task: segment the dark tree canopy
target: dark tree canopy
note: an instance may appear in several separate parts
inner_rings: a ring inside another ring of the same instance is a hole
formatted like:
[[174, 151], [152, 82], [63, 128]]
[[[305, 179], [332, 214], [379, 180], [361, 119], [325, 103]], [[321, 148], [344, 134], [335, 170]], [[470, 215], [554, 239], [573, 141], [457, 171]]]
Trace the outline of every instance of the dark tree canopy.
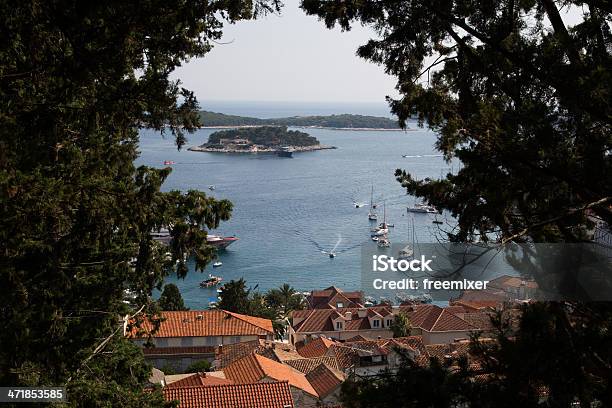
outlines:
[[[581, 241], [589, 224], [587, 213], [599, 218], [609, 225], [612, 221], [611, 199], [612, 183], [610, 91], [612, 87], [611, 59], [610, 6], [608, 1], [546, 0], [517, 1], [507, 0], [476, 1], [472, 0], [395, 1], [391, 0], [302, 0], [302, 6], [307, 13], [319, 16], [329, 28], [337, 24], [346, 30], [358, 22], [373, 27], [379, 35], [359, 48], [358, 55], [383, 66], [386, 72], [396, 77], [400, 100], [390, 100], [391, 108], [403, 124], [412, 116], [439, 133], [437, 146], [448, 159], [456, 158], [462, 161], [462, 170], [439, 181], [420, 180], [400, 169], [395, 175], [409, 191], [458, 217], [458, 229], [449, 232], [452, 240], [465, 241], [479, 236], [484, 240]], [[568, 7], [583, 16], [580, 23], [569, 27], [562, 19]]]
[[[223, 24], [250, 18], [280, 6], [275, 0], [166, 2], [157, 0], [92, 2], [51, 0], [47, 1], [3, 2], [0, 6], [0, 273], [0, 385], [67, 385], [72, 405], [139, 406], [161, 403], [158, 393], [141, 394], [150, 370], [145, 364], [140, 351], [122, 338], [122, 316], [136, 315], [137, 321], [152, 305], [150, 293], [173, 270], [183, 277], [187, 270], [184, 258], [193, 255], [200, 270], [214, 255], [214, 250], [206, 245], [206, 229], [214, 229], [231, 215], [231, 202], [214, 199], [199, 191], [161, 193], [159, 189], [171, 170], [135, 166], [139, 128], [148, 127], [173, 134], [179, 149], [198, 122], [198, 105], [193, 94], [168, 77], [184, 60], [205, 55], [220, 36]], [[163, 226], [170, 227], [173, 240], [169, 250], [152, 241], [150, 232]], [[123, 301], [127, 288], [139, 312]]]
[[162, 292], [158, 301], [159, 308], [164, 311], [181, 311], [190, 310], [184, 304], [182, 296], [178, 287], [174, 284], [170, 283], [171, 284], [165, 284]]
[[311, 136], [307, 133], [295, 130], [288, 130], [286, 126], [262, 126], [262, 127], [234, 129], [218, 131], [211, 134], [208, 139], [208, 145], [214, 145], [219, 144], [221, 139], [248, 139], [251, 143], [259, 145], [272, 147], [277, 146], [310, 146], [319, 144], [318, 138]]

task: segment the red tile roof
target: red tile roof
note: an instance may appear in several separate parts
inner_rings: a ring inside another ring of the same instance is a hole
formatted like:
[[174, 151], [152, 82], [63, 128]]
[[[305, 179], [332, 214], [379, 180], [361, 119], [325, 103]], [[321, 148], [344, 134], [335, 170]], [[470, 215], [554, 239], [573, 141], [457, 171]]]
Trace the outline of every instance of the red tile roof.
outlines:
[[321, 398], [324, 398], [334, 391], [341, 385], [345, 378], [343, 374], [337, 370], [331, 368], [325, 364], [321, 364], [306, 375], [306, 377]]
[[217, 353], [215, 357], [215, 365], [216, 369], [221, 369], [227, 366], [233, 362], [253, 353], [259, 354], [274, 360], [279, 361], [271, 347], [269, 347], [266, 341], [259, 339], [252, 341], [225, 345], [217, 348]]
[[256, 354], [252, 354], [232, 363], [223, 370], [227, 378], [231, 379], [236, 383], [251, 383], [258, 382], [267, 377], [279, 381], [288, 381], [290, 385], [316, 397], [318, 394], [306, 378], [304, 374], [289, 366]]
[[337, 360], [334, 356], [322, 356], [324, 357], [306, 358], [297, 359], [289, 360], [285, 360], [284, 363], [292, 367], [301, 372], [306, 374], [310, 372], [322, 364], [325, 364], [331, 368], [338, 370], [340, 369]]
[[448, 311], [435, 305], [417, 305], [402, 308], [408, 315], [410, 323], [413, 327], [417, 327], [429, 332], [460, 331], [471, 331], [477, 329], [459, 317]]
[[[380, 318], [399, 311], [407, 314], [412, 326], [431, 332], [456, 331], [469, 331], [477, 329], [455, 314], [461, 310], [457, 307], [453, 307], [448, 310], [432, 304], [420, 304], [404, 306], [394, 309], [389, 306], [380, 306], [367, 308], [366, 312], [367, 316]], [[351, 320], [345, 320], [344, 331], [353, 331], [379, 329], [384, 327], [374, 328], [370, 325], [370, 321], [367, 317], [359, 318], [359, 308], [346, 308], [337, 310], [325, 309], [309, 310], [308, 313], [301, 312], [293, 315], [294, 318], [303, 319], [292, 327], [296, 333], [334, 332], [333, 320], [341, 316], [346, 316], [347, 312], [351, 312]]]
[[211, 354], [215, 354], [217, 347], [213, 346], [195, 346], [193, 347], [147, 347], [143, 348], [143, 352], [145, 356], [177, 355], [190, 355]]
[[320, 337], [310, 341], [302, 347], [297, 349], [297, 351], [301, 356], [309, 358], [316, 357], [324, 356], [332, 345], [336, 343], [336, 342], [327, 338]]
[[192, 375], [166, 385], [166, 388], [176, 388], [192, 386], [203, 386], [222, 385], [233, 384], [232, 380], [222, 378], [209, 375], [205, 373], [196, 373]]
[[257, 383], [249, 384], [205, 386], [170, 388], [167, 387], [162, 390], [166, 401], [180, 400], [179, 408], [284, 408], [294, 408], [294, 404], [289, 383], [285, 381], [281, 382]]
[[[207, 310], [205, 311], [164, 311], [160, 313], [165, 320], [161, 322], [159, 329], [153, 336], [157, 338], [170, 337], [197, 337], [220, 336], [247, 336], [251, 335], [264, 336], [273, 335], [272, 320], [260, 318], [229, 312], [222, 310]], [[153, 329], [152, 323], [145, 319], [142, 327], [147, 334]]]
[[311, 309], [325, 309], [336, 308], [338, 303], [342, 303], [343, 307], [361, 307], [363, 302], [363, 293], [359, 291], [345, 292], [338, 288], [332, 286], [323, 290], [318, 290], [312, 291], [310, 295], [307, 296], [307, 301]]

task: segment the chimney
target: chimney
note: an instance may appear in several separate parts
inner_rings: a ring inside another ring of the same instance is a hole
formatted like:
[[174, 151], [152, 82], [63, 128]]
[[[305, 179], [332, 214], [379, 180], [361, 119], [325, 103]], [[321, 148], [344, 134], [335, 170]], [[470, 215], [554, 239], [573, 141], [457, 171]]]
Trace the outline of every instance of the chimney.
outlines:
[[198, 314], [196, 317], [196, 318], [198, 321], [202, 321], [203, 320], [203, 316], [202, 314]]
[[346, 313], [345, 311], [345, 316], [344, 316], [346, 320], [352, 320], [352, 312], [348, 311]]

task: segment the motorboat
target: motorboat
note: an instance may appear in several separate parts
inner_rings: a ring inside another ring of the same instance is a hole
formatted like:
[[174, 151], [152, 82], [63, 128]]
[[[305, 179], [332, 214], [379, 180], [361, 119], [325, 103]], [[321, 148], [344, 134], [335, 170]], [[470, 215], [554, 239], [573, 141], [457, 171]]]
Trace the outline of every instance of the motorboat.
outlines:
[[438, 213], [438, 210], [433, 206], [423, 203], [416, 203], [414, 206], [406, 208], [408, 212], [417, 213], [431, 213], [433, 214]]
[[215, 186], [213, 185], [209, 185], [208, 189], [212, 191], [216, 190], [215, 189]]
[[328, 254], [330, 258], [335, 258], [336, 256], [335, 252], [329, 252]]
[[166, 160], [162, 163], [164, 163], [164, 165], [171, 165], [175, 164], [175, 162], [170, 160]]
[[222, 277], [214, 276], [209, 274], [209, 278], [205, 280], [200, 283], [200, 287], [204, 288], [208, 288], [213, 287], [217, 285], [222, 281]]
[[217, 267], [221, 267], [223, 265], [221, 261], [218, 261], [214, 263], [213, 264], [212, 266], [216, 268]]
[[238, 238], [234, 236], [227, 236], [211, 235], [207, 235], [207, 244], [214, 246], [218, 249], [224, 249], [228, 247], [229, 245], [238, 240]]
[[379, 238], [377, 245], [382, 248], [386, 248], [390, 247], [391, 244], [388, 238], [384, 237], [383, 238]]
[[399, 259], [403, 259], [405, 260], [412, 259], [414, 254], [414, 251], [410, 245], [407, 245], [399, 251], [398, 256]]
[[376, 242], [380, 239], [376, 236], [374, 236], [370, 239], [372, 239], [372, 241]]

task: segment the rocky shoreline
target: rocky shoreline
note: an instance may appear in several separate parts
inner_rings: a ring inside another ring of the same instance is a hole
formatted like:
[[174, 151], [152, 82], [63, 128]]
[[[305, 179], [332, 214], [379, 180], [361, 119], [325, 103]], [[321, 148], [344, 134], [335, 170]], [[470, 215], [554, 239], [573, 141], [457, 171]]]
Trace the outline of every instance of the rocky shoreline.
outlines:
[[[223, 148], [215, 148], [202, 145], [200, 146], [193, 146], [188, 148], [189, 151], [207, 152], [216, 153], [239, 153], [243, 154], [266, 153], [277, 153], [280, 147], [270, 147], [258, 145], [253, 148], [249, 149]], [[289, 148], [295, 153], [321, 150], [336, 149], [338, 148], [334, 146], [326, 145], [317, 144], [319, 145], [303, 146], [283, 146]]]

